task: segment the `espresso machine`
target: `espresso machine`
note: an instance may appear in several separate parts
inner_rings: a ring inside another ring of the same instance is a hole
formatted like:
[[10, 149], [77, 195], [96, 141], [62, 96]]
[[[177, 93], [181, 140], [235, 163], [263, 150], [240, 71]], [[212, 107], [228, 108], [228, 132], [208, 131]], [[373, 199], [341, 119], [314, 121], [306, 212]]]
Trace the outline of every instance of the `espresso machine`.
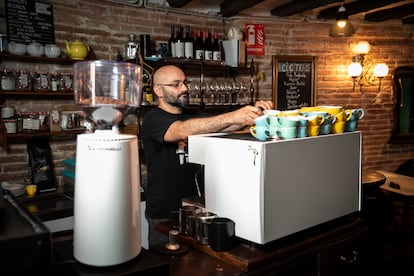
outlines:
[[96, 60], [78, 62], [74, 64], [74, 91], [76, 104], [82, 107], [88, 117], [95, 122], [96, 130], [90, 133], [79, 134], [77, 138], [75, 188], [74, 205], [74, 256], [77, 261], [83, 264], [98, 267], [103, 267], [121, 264], [138, 256], [141, 250], [140, 189], [138, 143], [136, 135], [120, 134], [118, 127], [123, 118], [140, 106], [142, 87], [142, 67], [131, 63]]

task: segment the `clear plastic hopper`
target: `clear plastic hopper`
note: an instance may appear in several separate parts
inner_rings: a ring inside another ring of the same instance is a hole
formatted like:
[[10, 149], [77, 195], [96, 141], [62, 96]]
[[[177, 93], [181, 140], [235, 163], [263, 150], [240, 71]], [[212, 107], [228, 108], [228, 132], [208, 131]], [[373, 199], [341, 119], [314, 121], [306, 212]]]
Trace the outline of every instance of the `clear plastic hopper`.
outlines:
[[81, 106], [85, 112], [97, 125], [97, 129], [110, 129], [114, 126], [116, 126], [130, 113], [140, 106], [141, 102], [142, 80], [142, 67], [135, 64], [124, 62], [118, 62], [103, 60], [97, 60], [93, 61], [85, 61], [74, 63], [74, 91], [76, 104]]

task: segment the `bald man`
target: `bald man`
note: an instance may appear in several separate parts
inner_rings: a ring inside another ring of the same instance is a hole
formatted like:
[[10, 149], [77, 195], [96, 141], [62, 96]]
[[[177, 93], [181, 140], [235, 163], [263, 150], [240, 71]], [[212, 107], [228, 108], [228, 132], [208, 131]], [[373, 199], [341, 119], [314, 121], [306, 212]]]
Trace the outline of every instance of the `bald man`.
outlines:
[[254, 124], [254, 119], [263, 114], [262, 110], [272, 109], [274, 104], [270, 101], [259, 101], [253, 106], [245, 106], [234, 111], [214, 116], [209, 116], [200, 112], [191, 112], [185, 108], [189, 102], [189, 96], [186, 75], [181, 69], [175, 66], [170, 65], [159, 68], [153, 75], [153, 91], [158, 97], [158, 107], [151, 110], [144, 118], [142, 128], [142, 136], [148, 172], [148, 181], [145, 188], [146, 206], [146, 215], [149, 225], [149, 243], [150, 247], [168, 242], [168, 237], [154, 230], [154, 225], [164, 221], [171, 220], [171, 212], [179, 210], [183, 198], [196, 196], [198, 192], [195, 179], [201, 172], [201, 166], [187, 162], [187, 140], [189, 135], [219, 132], [227, 132], [239, 130]]

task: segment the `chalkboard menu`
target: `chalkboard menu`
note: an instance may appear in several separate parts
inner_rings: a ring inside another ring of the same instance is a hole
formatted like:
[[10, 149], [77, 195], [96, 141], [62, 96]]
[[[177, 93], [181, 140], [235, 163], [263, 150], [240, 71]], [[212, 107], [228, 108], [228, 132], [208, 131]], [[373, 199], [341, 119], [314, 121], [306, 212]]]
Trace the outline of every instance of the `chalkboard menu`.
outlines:
[[55, 40], [53, 18], [53, 13], [52, 4], [30, 0], [6, 0], [6, 10], [7, 30], [8, 40], [26, 44], [33, 42], [37, 42], [41, 44], [54, 44]]
[[315, 74], [315, 62], [316, 58], [312, 56], [273, 56], [273, 99], [275, 103], [275, 107], [279, 110], [290, 110], [308, 106], [314, 106]]

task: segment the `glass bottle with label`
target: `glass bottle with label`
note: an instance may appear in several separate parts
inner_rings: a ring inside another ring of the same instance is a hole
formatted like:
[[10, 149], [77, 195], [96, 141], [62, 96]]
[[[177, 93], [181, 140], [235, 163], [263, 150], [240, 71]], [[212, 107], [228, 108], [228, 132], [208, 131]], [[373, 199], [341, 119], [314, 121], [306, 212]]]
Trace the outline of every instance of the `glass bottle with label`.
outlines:
[[170, 37], [168, 41], [168, 49], [167, 56], [176, 57], [175, 48], [175, 33], [174, 26], [171, 26], [171, 30]]
[[190, 30], [190, 26], [187, 25], [186, 28], [185, 45], [185, 58], [188, 59], [193, 59], [194, 52], [193, 45], [194, 47], [194, 42], [193, 37], [191, 34]]
[[216, 32], [214, 32], [213, 39], [213, 43], [212, 47], [213, 51], [213, 60], [216, 61], [221, 61], [221, 52], [218, 37], [218, 33]]
[[197, 60], [201, 60], [204, 59], [204, 47], [203, 38], [203, 34], [201, 30], [198, 30], [197, 33], [196, 41], [194, 46], [195, 48], [195, 57]]
[[183, 36], [183, 27], [180, 25], [179, 24], [177, 34], [177, 38], [175, 44], [175, 53], [177, 58], [184, 58], [185, 52], [185, 42]]
[[204, 59], [207, 60], [213, 60], [213, 53], [212, 49], [213, 47], [210, 32], [207, 30], [205, 34], [204, 45]]

